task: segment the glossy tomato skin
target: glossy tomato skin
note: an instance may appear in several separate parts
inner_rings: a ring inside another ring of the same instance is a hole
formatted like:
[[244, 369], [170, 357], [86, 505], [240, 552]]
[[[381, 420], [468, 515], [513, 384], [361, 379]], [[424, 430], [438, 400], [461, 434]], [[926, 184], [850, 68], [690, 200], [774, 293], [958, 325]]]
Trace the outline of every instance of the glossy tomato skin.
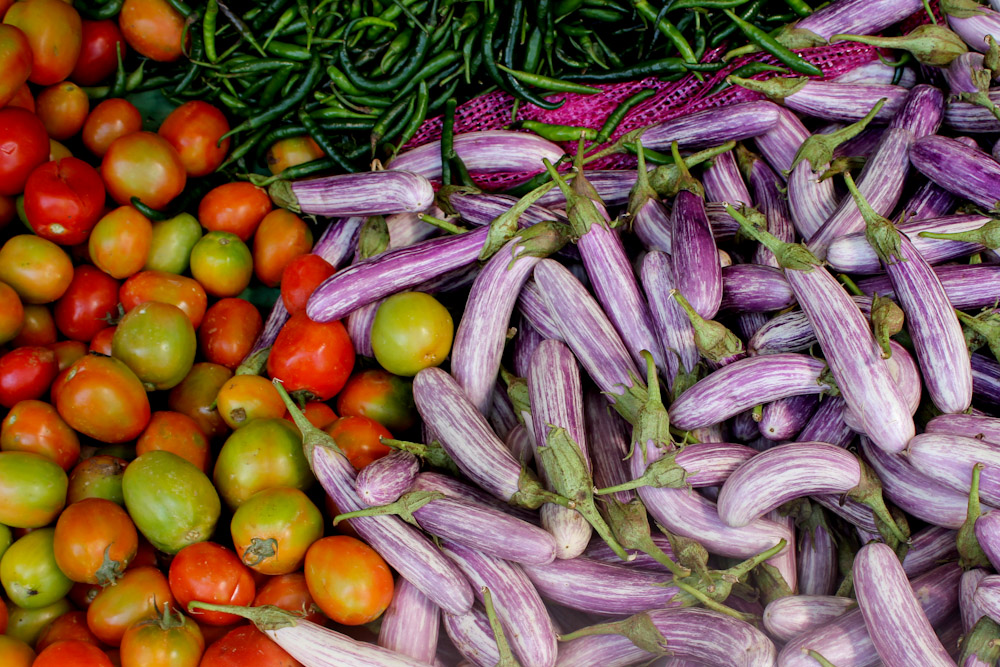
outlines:
[[194, 364], [185, 379], [171, 390], [168, 397], [168, 406], [170, 410], [182, 413], [192, 418], [210, 440], [224, 435], [230, 431], [216, 408], [215, 400], [220, 388], [233, 374], [231, 370], [221, 365], [208, 362], [199, 362]]
[[0, 110], [0, 194], [10, 196], [20, 194], [23, 190], [30, 174], [35, 168], [49, 159], [49, 138], [42, 122], [34, 113], [20, 108], [8, 107]]
[[282, 380], [287, 391], [305, 390], [318, 399], [324, 401], [333, 397], [343, 388], [353, 368], [355, 361], [355, 352], [345, 327], [339, 320], [319, 324], [309, 319], [304, 311], [291, 316], [277, 336], [267, 362], [267, 370], [270, 377]]
[[87, 351], [107, 356], [111, 356], [111, 344], [116, 326], [110, 326], [100, 330], [91, 340]]
[[121, 360], [132, 370], [148, 390], [158, 390], [169, 389], [181, 382], [190, 370], [194, 361], [197, 343], [194, 328], [185, 313], [179, 307], [166, 303], [151, 301], [140, 305], [128, 312], [118, 324], [112, 342], [112, 355]]
[[279, 285], [285, 268], [295, 257], [309, 252], [313, 244], [313, 235], [308, 225], [298, 216], [284, 209], [277, 209], [267, 214], [258, 227], [253, 241], [253, 264], [254, 272], [258, 279], [266, 285], [274, 287]]
[[[328, 404], [318, 401], [307, 401], [301, 409], [303, 416], [305, 416], [308, 422], [317, 428], [324, 429], [338, 419], [338, 416]], [[284, 416], [285, 419], [294, 423], [293, 417], [286, 409]]]
[[192, 249], [190, 257], [190, 269], [193, 277], [201, 284], [209, 294], [219, 297], [235, 297], [249, 285], [253, 275], [253, 259], [251, 251], [239, 237], [229, 232], [211, 231], [203, 236]]
[[337, 443], [356, 470], [360, 470], [376, 460], [390, 453], [392, 449], [380, 442], [380, 438], [392, 438], [392, 434], [383, 426], [374, 420], [363, 416], [343, 416], [324, 429]]
[[294, 314], [305, 309], [309, 298], [320, 284], [336, 272], [336, 268], [320, 256], [308, 253], [292, 258], [283, 270], [281, 277], [281, 297], [284, 305], [289, 314]]
[[35, 645], [35, 649], [40, 652], [57, 641], [76, 640], [91, 643], [99, 647], [103, 646], [97, 638], [89, 629], [86, 622], [86, 612], [74, 610], [61, 615], [45, 628]]
[[164, 615], [160, 618], [145, 619], [129, 627], [123, 636], [120, 647], [123, 667], [128, 667], [132, 665], [154, 667], [196, 667], [204, 651], [205, 641], [199, 626], [190, 618], [177, 611], [168, 608]]
[[154, 222], [152, 242], [144, 269], [157, 270], [170, 273], [181, 274], [188, 270], [191, 251], [202, 235], [202, 227], [195, 217], [188, 213], [181, 213], [171, 218]]
[[172, 411], [158, 411], [153, 413], [149, 423], [136, 443], [136, 455], [140, 456], [147, 452], [159, 450], [168, 451], [190, 462], [203, 472], [207, 472], [209, 453], [209, 441], [193, 418], [181, 413]]
[[171, 62], [181, 57], [183, 53], [182, 44], [184, 25], [184, 18], [164, 0], [126, 0], [119, 15], [119, 25], [129, 45], [141, 54], [154, 60], [162, 62]]
[[52, 387], [53, 402], [63, 419], [73, 428], [83, 434], [105, 443], [118, 443], [135, 439], [144, 429], [150, 418], [150, 407], [148, 398], [141, 382], [124, 363], [112, 357], [89, 355], [74, 363], [71, 367], [58, 376]]
[[88, 347], [86, 343], [79, 341], [66, 339], [58, 341], [47, 345], [56, 355], [59, 372], [61, 372], [67, 368], [80, 358], [86, 355], [88, 351]]
[[382, 558], [367, 544], [349, 536], [329, 536], [313, 543], [306, 555], [304, 572], [308, 588], [313, 598], [326, 615], [336, 622], [345, 625], [362, 625], [379, 617], [391, 602], [394, 586], [391, 570]]
[[281, 575], [288, 574], [300, 568], [309, 547], [323, 536], [323, 518], [318, 508], [302, 491], [288, 487], [276, 487], [259, 491], [242, 504], [234, 513], [231, 523], [231, 531], [236, 551], [244, 564], [260, 573], [270, 575]]
[[0, 24], [0, 62], [4, 63], [3, 70], [0, 74], [0, 106], [4, 106], [12, 100], [27, 80], [31, 71], [33, 60], [30, 43], [24, 33], [13, 25]]
[[136, 554], [138, 547], [138, 533], [127, 512], [119, 505], [109, 500], [98, 498], [89, 498], [69, 505], [61, 514], [56, 524], [54, 538], [54, 549], [55, 559], [61, 571], [74, 582], [108, 586], [117, 582]]
[[0, 357], [0, 405], [9, 409], [20, 401], [38, 399], [45, 395], [58, 372], [58, 363], [54, 353], [49, 347], [18, 347]]
[[203, 287], [195, 279], [161, 271], [142, 271], [131, 276], [123, 283], [119, 293], [119, 299], [126, 312], [147, 301], [158, 301], [175, 305], [187, 314], [195, 330], [200, 326], [207, 308], [207, 296]]
[[105, 194], [103, 182], [96, 169], [78, 158], [69, 157], [45, 163], [33, 170], [25, 186], [24, 209], [33, 230], [40, 236], [61, 245], [75, 245], [85, 241], [100, 217], [104, 206]]
[[189, 177], [202, 177], [211, 173], [222, 164], [229, 149], [230, 139], [226, 137], [220, 144], [219, 140], [230, 128], [228, 121], [223, 113], [217, 107], [200, 100], [193, 100], [183, 104], [170, 113], [158, 130], [158, 134], [174, 147], [180, 156]]
[[310, 596], [303, 572], [293, 572], [288, 574], [271, 576], [258, 591], [253, 604], [255, 606], [273, 605], [285, 610], [306, 615], [302, 618], [321, 625], [325, 624], [326, 618]]
[[111, 19], [93, 21], [84, 19], [81, 26], [82, 38], [81, 51], [69, 79], [82, 86], [94, 86], [110, 76], [117, 68], [117, 48], [121, 48], [121, 55], [123, 60], [127, 54], [127, 44], [117, 24]]
[[285, 419], [262, 418], [251, 421], [229, 436], [219, 453], [213, 472], [213, 480], [221, 496], [230, 507], [235, 509], [260, 490], [281, 486], [306, 489], [313, 483], [314, 479], [302, 449], [302, 440], [297, 429]]
[[223, 231], [235, 234], [244, 242], [250, 239], [265, 215], [273, 209], [270, 198], [264, 189], [245, 181], [238, 181], [220, 185], [210, 191], [204, 196], [199, 204], [198, 218], [203, 226], [210, 231]]
[[209, 308], [198, 331], [198, 346], [207, 361], [220, 364], [235, 370], [251, 350], [263, 326], [263, 320], [259, 311], [248, 301], [238, 298], [222, 298]]
[[113, 663], [106, 653], [98, 647], [91, 643], [79, 640], [63, 640], [50, 645], [40, 652], [33, 663], [33, 667], [113, 667]]
[[59, 568], [56, 562], [53, 548], [54, 528], [47, 527], [34, 530], [21, 537], [10, 546], [0, 560], [0, 580], [9, 600], [20, 607], [30, 609], [44, 607], [54, 603], [63, 598], [70, 590], [72, 583]]
[[181, 608], [188, 609], [191, 616], [201, 623], [212, 625], [229, 625], [238, 621], [240, 617], [223, 612], [204, 610], [192, 610], [187, 606], [192, 601], [245, 606], [251, 604], [256, 594], [256, 587], [252, 574], [233, 551], [215, 543], [202, 542], [186, 547], [177, 553], [170, 565], [169, 578], [171, 589]]
[[25, 642], [20, 639], [10, 636], [0, 634], [0, 661], [7, 667], [31, 667], [35, 659], [36, 655], [35, 651]]
[[98, 157], [103, 157], [107, 152], [111, 144], [118, 138], [140, 131], [142, 127], [142, 119], [141, 114], [131, 102], [120, 98], [115, 98], [101, 101], [88, 115], [82, 128], [82, 140], [87, 149]]
[[337, 412], [343, 416], [360, 416], [370, 418], [381, 424], [394, 433], [399, 434], [406, 432], [416, 423], [417, 416], [412, 389], [412, 382], [408, 379], [397, 376], [380, 369], [367, 369], [351, 376], [347, 383], [337, 398]]
[[42, 121], [51, 139], [63, 141], [76, 135], [82, 128], [89, 111], [90, 101], [85, 91], [76, 84], [68, 81], [64, 81], [49, 87], [42, 91], [36, 99], [36, 113]]
[[25, 304], [24, 309], [24, 324], [17, 336], [11, 342], [11, 347], [36, 346], [48, 346], [57, 342], [58, 332], [51, 311], [47, 305]]
[[0, 282], [0, 345], [5, 344], [17, 336], [24, 324], [24, 307], [18, 294], [11, 286], [4, 282]]
[[233, 629], [221, 638], [207, 647], [199, 667], [246, 667], [250, 665], [266, 665], [270, 667], [301, 667], [301, 664], [265, 634], [251, 625], [244, 625]]
[[429, 294], [414, 291], [397, 293], [385, 299], [379, 306], [372, 325], [371, 342], [375, 358], [384, 369], [397, 375], [411, 377], [424, 368], [440, 365], [450, 352], [454, 333], [453, 318], [439, 301]]
[[15, 404], [0, 425], [0, 451], [25, 451], [40, 454], [54, 461], [64, 470], [69, 471], [77, 463], [80, 453], [80, 443], [76, 433], [65, 422], [51, 404], [36, 400], [26, 400]]
[[54, 620], [67, 612], [72, 610], [72, 606], [66, 597], [48, 606], [34, 609], [26, 609], [9, 603], [9, 617], [7, 635], [16, 638], [33, 646], [43, 630]]
[[160, 136], [152, 132], [140, 131], [120, 137], [112, 142], [102, 160], [101, 170], [108, 192], [115, 201], [122, 205], [129, 204], [132, 197], [136, 197], [144, 204], [154, 209], [161, 209], [171, 202], [185, 187], [187, 177], [182, 161], [174, 148]]
[[88, 342], [117, 316], [118, 296], [120, 285], [118, 281], [102, 271], [90, 265], [81, 265], [75, 268], [73, 276], [68, 288], [54, 304], [53, 313], [56, 325], [62, 335], [72, 340]]
[[21, 29], [27, 37], [32, 49], [33, 65], [28, 80], [33, 83], [44, 86], [55, 84], [67, 78], [73, 70], [79, 56], [82, 44], [82, 23], [79, 13], [70, 5], [60, 0], [34, 0], [16, 3], [5, 14], [3, 21]]
[[269, 380], [258, 375], [238, 374], [228, 380], [219, 391], [216, 401], [219, 412], [229, 427], [235, 430], [255, 419], [262, 418], [278, 418], [284, 416], [285, 406], [277, 390]]
[[151, 221], [132, 206], [122, 206], [101, 217], [94, 227], [88, 239], [88, 250], [92, 262], [104, 272], [117, 279], [124, 279], [139, 272], [146, 263], [152, 241], [153, 229]]
[[109, 500], [119, 505], [124, 505], [124, 499], [122, 489], [122, 478], [128, 461], [111, 455], [99, 454], [81, 461], [70, 472], [66, 499], [67, 503], [75, 503], [87, 498], [101, 498]]
[[105, 644], [117, 647], [128, 628], [136, 622], [163, 612], [165, 605], [175, 606], [175, 601], [166, 577], [161, 571], [153, 567], [139, 567], [127, 570], [117, 584], [102, 589], [87, 608], [87, 619], [89, 628]]
[[266, 157], [268, 167], [272, 174], [277, 174], [287, 168], [315, 160], [324, 156], [323, 151], [310, 136], [300, 136], [281, 140], [275, 143], [268, 149]]

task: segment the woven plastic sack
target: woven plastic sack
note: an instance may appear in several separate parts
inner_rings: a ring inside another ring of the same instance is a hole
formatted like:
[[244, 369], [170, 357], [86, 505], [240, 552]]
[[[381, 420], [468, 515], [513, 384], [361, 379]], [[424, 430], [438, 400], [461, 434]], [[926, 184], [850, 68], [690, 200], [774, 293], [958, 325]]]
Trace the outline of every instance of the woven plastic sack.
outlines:
[[[533, 120], [545, 123], [600, 128], [607, 116], [623, 101], [640, 90], [650, 88], [658, 93], [630, 111], [610, 138], [609, 144], [626, 132], [697, 111], [760, 99], [762, 95], [737, 86], [730, 86], [714, 94], [708, 94], [734, 70], [751, 62], [780, 63], [770, 54], [759, 53], [734, 59], [717, 72], [704, 74], [701, 81], [693, 73], [673, 82], [664, 82], [655, 77], [613, 84], [593, 84], [603, 92], [593, 94], [555, 93], [545, 96], [551, 100], [566, 99], [559, 109], [545, 110], [530, 104], [521, 104], [516, 120]], [[456, 108], [454, 130], [456, 134], [504, 128], [513, 121], [514, 98], [501, 90], [467, 101]], [[842, 42], [837, 44], [797, 50], [805, 60], [817, 66], [824, 74], [816, 79], [833, 79], [877, 58], [880, 50], [858, 43]], [[527, 180], [538, 172], [470, 173], [477, 186], [489, 191], [505, 190]], [[425, 121], [405, 148], [412, 148], [440, 138], [444, 117], [439, 116]], [[591, 163], [589, 169], [623, 169], [636, 167], [636, 157], [617, 153]], [[905, 30], [928, 21], [926, 12], [918, 12], [903, 23]], [[726, 50], [720, 48], [706, 53], [703, 62], [718, 62]], [[575, 151], [575, 144], [560, 144], [569, 152]], [[772, 73], [764, 73], [752, 78], [767, 78]]]

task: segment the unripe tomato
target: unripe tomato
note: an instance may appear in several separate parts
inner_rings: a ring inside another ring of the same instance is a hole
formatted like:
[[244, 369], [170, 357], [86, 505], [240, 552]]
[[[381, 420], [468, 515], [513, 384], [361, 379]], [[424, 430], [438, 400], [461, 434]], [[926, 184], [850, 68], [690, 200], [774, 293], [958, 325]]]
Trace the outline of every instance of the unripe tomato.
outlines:
[[15, 348], [27, 346], [48, 346], [57, 342], [58, 332], [50, 309], [47, 305], [25, 304], [24, 309], [24, 325], [19, 333], [11, 342], [11, 346]]
[[116, 583], [137, 553], [138, 545], [138, 533], [127, 512], [117, 504], [109, 500], [98, 498], [89, 498], [69, 505], [61, 514], [56, 524], [53, 544], [55, 560], [62, 572], [73, 581], [107, 586]]
[[170, 410], [182, 413], [192, 418], [207, 437], [213, 438], [225, 435], [229, 430], [219, 414], [215, 402], [219, 389], [232, 375], [232, 371], [224, 366], [207, 362], [201, 362], [193, 365], [191, 370], [182, 382], [171, 390], [168, 397], [168, 406]]
[[304, 572], [310, 594], [326, 615], [336, 622], [345, 625], [361, 625], [372, 621], [381, 615], [391, 602], [394, 589], [392, 574], [388, 566], [374, 549], [357, 539], [346, 536], [329, 536], [314, 542], [306, 554]]
[[188, 213], [182, 213], [166, 220], [154, 221], [151, 245], [144, 269], [179, 274], [188, 270], [191, 251], [202, 235], [202, 228], [198, 220]]
[[147, 452], [161, 450], [170, 452], [190, 462], [204, 472], [207, 472], [209, 453], [209, 440], [192, 417], [173, 411], [159, 411], [153, 413], [149, 423], [136, 442], [136, 455], [140, 456]]
[[310, 545], [323, 536], [323, 517], [316, 505], [301, 490], [285, 487], [276, 487], [259, 491], [240, 506], [234, 514], [231, 523], [231, 532], [236, 551], [244, 563], [258, 572], [269, 575], [288, 574], [300, 568]]
[[14, 405], [0, 426], [0, 451], [25, 451], [40, 454], [54, 461], [68, 472], [77, 463], [80, 453], [80, 444], [77, 434], [65, 422], [51, 404], [37, 400], [25, 400]]
[[0, 562], [0, 580], [11, 602], [23, 608], [39, 608], [54, 603], [69, 593], [73, 583], [59, 568], [54, 555], [54, 528], [46, 527], [29, 532], [16, 541], [8, 548]]
[[212, 231], [206, 234], [196, 243], [191, 252], [190, 261], [191, 274], [205, 289], [208, 294], [220, 297], [236, 297], [249, 285], [253, 274], [253, 259], [250, 249], [237, 235], [227, 232]]
[[18, 294], [11, 286], [4, 282], [0, 282], [0, 345], [4, 344], [16, 337], [24, 325], [24, 307]]
[[11, 237], [0, 249], [0, 280], [11, 286], [18, 294], [24, 304], [42, 304], [54, 301], [63, 295], [70, 285], [73, 275], [73, 266], [70, 258], [63, 249], [51, 241], [34, 235], [27, 234]]
[[25, 34], [31, 46], [33, 58], [33, 66], [28, 80], [38, 85], [47, 86], [66, 80], [75, 66], [82, 47], [82, 22], [79, 14], [71, 5], [59, 0], [32, 0], [28, 2], [17, 2], [5, 13], [3, 22], [20, 28]]
[[268, 167], [272, 174], [278, 174], [285, 169], [321, 158], [325, 155], [322, 150], [310, 136], [300, 136], [281, 140], [272, 145], [267, 152], [266, 159]]
[[181, 382], [190, 370], [194, 361], [197, 343], [194, 328], [186, 315], [180, 308], [166, 303], [151, 301], [130, 310], [118, 323], [112, 342], [112, 355], [121, 360], [132, 370], [148, 390], [158, 390], [169, 389]]
[[27, 80], [32, 68], [33, 60], [30, 43], [24, 33], [18, 28], [12, 25], [2, 24], [0, 28], [0, 106], [5, 106], [12, 100]]
[[88, 249], [91, 260], [97, 267], [114, 278], [121, 279], [127, 278], [141, 271], [147, 260], [152, 242], [153, 228], [151, 221], [132, 206], [121, 206], [103, 216], [95, 225], [88, 239]]
[[158, 271], [141, 271], [124, 282], [119, 292], [119, 299], [126, 312], [148, 301], [158, 301], [175, 305], [186, 313], [195, 329], [199, 327], [207, 309], [207, 296], [203, 287], [194, 279], [184, 276]]
[[92, 632], [104, 643], [113, 646], [118, 646], [127, 629], [136, 622], [163, 612], [166, 605], [174, 607], [175, 602], [165, 575], [154, 567], [138, 567], [127, 570], [116, 585], [103, 588], [96, 596], [87, 609], [87, 622]]
[[229, 427], [235, 430], [258, 418], [279, 418], [284, 416], [285, 406], [277, 390], [268, 379], [258, 375], [238, 374], [229, 379], [220, 390], [217, 399], [217, 409]]
[[66, 473], [58, 464], [42, 455], [30, 452], [4, 451], [0, 453], [0, 522], [10, 527], [35, 528], [47, 525], [57, 517], [66, 504], [68, 481]]
[[371, 336], [372, 348], [376, 359], [383, 368], [393, 374], [404, 376], [415, 376], [421, 369], [440, 365], [450, 352], [454, 333], [453, 319], [448, 311], [431, 295], [421, 292], [401, 292], [388, 297], [378, 308], [372, 327]]

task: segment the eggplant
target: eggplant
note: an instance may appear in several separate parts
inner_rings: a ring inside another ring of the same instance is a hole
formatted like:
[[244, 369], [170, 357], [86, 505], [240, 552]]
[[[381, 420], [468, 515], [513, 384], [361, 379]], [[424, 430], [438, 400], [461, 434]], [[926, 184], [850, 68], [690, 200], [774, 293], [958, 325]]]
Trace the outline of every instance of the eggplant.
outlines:
[[[627, 169], [612, 169], [608, 170], [586, 170], [586, 179], [606, 206], [620, 206], [628, 203], [630, 194], [638, 179], [638, 172]], [[557, 188], [553, 188], [539, 198], [538, 203], [543, 206], [561, 208], [567, 205], [565, 194]], [[571, 173], [566, 175], [566, 178], [575, 180], [575, 175]]]
[[765, 312], [782, 310], [795, 304], [795, 295], [780, 269], [774, 267], [756, 264], [736, 264], [723, 268], [721, 272], [722, 292], [721, 309], [739, 312]]
[[[781, 175], [788, 175], [794, 165], [794, 159], [800, 147], [810, 135], [809, 131], [795, 113], [783, 107], [778, 107], [777, 122], [771, 129], [757, 136], [754, 141], [758, 150], [772, 167]], [[829, 183], [831, 192], [833, 183]]]
[[411, 490], [436, 492], [441, 494], [445, 497], [457, 499], [487, 506], [502, 511], [526, 522], [539, 525], [537, 513], [520, 507], [513, 506], [478, 488], [461, 481], [453, 476], [435, 472], [426, 471], [418, 473]]
[[976, 398], [994, 404], [1000, 404], [1000, 365], [985, 356], [974, 353], [971, 356], [971, 361], [973, 376], [973, 393]]
[[[542, 160], [546, 158], [554, 162], [563, 156], [563, 151], [559, 146], [533, 133], [498, 130], [489, 130], [455, 134], [453, 142], [454, 150], [469, 171], [489, 173], [500, 172], [534, 172], [541, 169]], [[428, 179], [440, 179], [442, 166], [441, 159], [441, 143], [438, 139], [401, 153], [388, 164], [392, 170], [407, 170], [418, 173]]]
[[990, 48], [985, 37], [1000, 34], [1000, 13], [981, 4], [957, 1], [942, 2], [942, 9], [950, 28], [955, 32], [972, 48], [984, 54]]
[[735, 207], [743, 205], [752, 205], [753, 201], [741, 175], [740, 169], [733, 151], [727, 151], [715, 157], [711, 165], [702, 173], [702, 181], [706, 201], [727, 203]]
[[977, 439], [938, 433], [924, 433], [914, 437], [906, 451], [907, 459], [915, 469], [959, 492], [967, 495], [970, 489], [973, 467], [977, 462], [984, 464], [980, 482], [980, 496], [984, 503], [995, 506], [1000, 504], [1000, 448]]
[[520, 291], [518, 299], [518, 308], [522, 315], [543, 338], [563, 340], [563, 336], [559, 328], [558, 322], [553, 316], [545, 302], [540, 290], [533, 278], [529, 278]]
[[806, 394], [784, 398], [767, 404], [763, 407], [763, 413], [759, 424], [759, 433], [767, 439], [777, 441], [786, 441], [794, 438], [806, 424], [817, 407], [820, 399], [817, 395]]
[[936, 133], [942, 123], [943, 115], [944, 95], [940, 89], [926, 84], [919, 84], [911, 89], [904, 103], [899, 111], [891, 120], [890, 127], [906, 129], [913, 133], [915, 140]]
[[688, 149], [715, 146], [731, 140], [737, 141], [758, 136], [773, 128], [778, 120], [778, 106], [769, 101], [751, 101], [723, 107], [700, 110], [653, 125], [645, 129], [641, 136], [642, 146], [657, 150], [667, 150], [674, 141]]
[[[972, 265], [953, 265], [934, 266], [934, 271], [943, 286], [951, 304], [956, 309], [965, 310], [993, 305], [996, 300], [997, 291], [1000, 287], [1000, 266], [984, 264]], [[890, 279], [886, 276], [878, 276], [858, 281], [858, 287], [866, 294], [877, 293], [888, 298], [895, 298]]]
[[797, 560], [798, 570], [798, 592], [803, 595], [823, 596], [832, 594], [836, 589], [836, 582], [839, 574], [837, 566], [837, 548], [823, 512], [819, 507], [808, 505], [810, 512], [799, 532]]
[[956, 544], [956, 531], [940, 526], [929, 526], [911, 535], [910, 545], [901, 563], [908, 578], [912, 579], [929, 571], [941, 563], [956, 559], [958, 555]]
[[318, 178], [293, 181], [278, 180], [269, 187], [269, 195], [277, 205], [297, 213], [334, 217], [383, 215], [424, 211], [433, 204], [434, 192], [430, 182], [420, 174], [400, 169], [387, 170], [325, 176]]
[[[774, 316], [770, 319], [748, 339], [747, 347], [749, 355], [806, 351], [817, 343], [816, 337], [806, 313], [801, 310], [790, 310]], [[855, 296], [851, 298], [865, 316], [871, 315], [872, 298], [868, 296], [860, 297]]]
[[920, 10], [922, 5], [919, 0], [837, 0], [804, 18], [783, 31], [791, 36], [803, 32], [811, 33], [823, 43], [829, 40], [838, 33], [875, 34]]
[[798, 434], [797, 439], [804, 442], [811, 441], [818, 441], [825, 442], [846, 448], [855, 437], [855, 432], [845, 423], [846, 404], [842, 398], [838, 396], [823, 398], [809, 420]]
[[416, 478], [419, 468], [419, 462], [414, 454], [401, 450], [396, 450], [370, 463], [360, 470], [355, 480], [355, 489], [360, 499], [368, 506], [382, 505], [393, 502], [411, 488]]
[[652, 325], [666, 355], [666, 377], [669, 389], [673, 392], [678, 378], [690, 378], [700, 360], [700, 354], [696, 345], [694, 330], [688, 317], [678, 302], [670, 293], [676, 288], [672, 258], [663, 252], [651, 251], [642, 259], [641, 278], [649, 305]]
[[440, 623], [440, 609], [407, 580], [402, 578], [395, 583], [392, 601], [382, 616], [378, 640], [378, 646], [409, 656], [413, 659], [427, 663], [432, 663], [437, 652]]
[[682, 183], [673, 203], [671, 214], [671, 223], [673, 250], [671, 257], [676, 288], [680, 291], [699, 315], [706, 319], [712, 319], [718, 311], [722, 301], [723, 287], [717, 247], [710, 223], [705, 211], [703, 187], [683, 169]]
[[1000, 617], [1000, 575], [991, 574], [984, 577], [979, 581], [973, 597], [973, 601], [983, 613], [995, 621]]
[[[487, 614], [478, 606], [473, 606], [469, 611], [463, 614], [443, 613], [442, 622], [449, 639], [461, 655], [465, 657], [468, 662], [463, 662], [464, 665], [476, 665], [480, 667], [494, 667], [499, 664], [500, 655], [494, 635]], [[447, 662], [441, 666], [445, 667], [455, 663]]]
[[[758, 156], [745, 149], [741, 149], [739, 153], [741, 169], [750, 182], [757, 207], [767, 220], [770, 233], [780, 240], [788, 242], [794, 241], [796, 232], [789, 208], [785, 185], [777, 174]], [[777, 267], [777, 263], [772, 253], [766, 247], [758, 246], [753, 257], [753, 263]]]
[[[462, 220], [476, 226], [489, 225], [498, 217], [510, 211], [520, 201], [515, 197], [508, 195], [488, 193], [473, 193], [460, 190], [448, 194], [448, 202]], [[518, 227], [525, 228], [535, 224], [547, 221], [565, 221], [565, 216], [535, 203], [526, 207], [517, 219]]]
[[932, 418], [925, 426], [925, 433], [935, 433], [955, 435], [975, 439], [1000, 446], [1000, 419], [985, 415], [963, 414], [947, 414]]
[[960, 580], [959, 603], [963, 630], [967, 632], [971, 631], [978, 621], [985, 613], [975, 602], [974, 594], [981, 580], [990, 574], [988, 570], [981, 568], [974, 568], [963, 573]]
[[779, 641], [786, 642], [802, 634], [816, 629], [856, 608], [857, 604], [853, 598], [828, 595], [819, 595], [801, 594], [776, 599], [766, 606], [763, 616], [763, 623], [766, 630]]
[[986, 208], [994, 208], [1000, 200], [1000, 165], [988, 154], [954, 139], [937, 135], [931, 135], [915, 141], [910, 152], [910, 161], [915, 168], [935, 183], [962, 198], [967, 199]]
[[787, 78], [778, 76], [762, 81], [730, 76], [727, 80], [758, 93], [803, 115], [832, 121], [855, 122], [865, 117], [873, 106], [881, 99], [886, 99], [885, 104], [874, 118], [875, 122], [888, 123], [902, 108], [909, 91], [905, 87], [887, 84], [842, 83], [810, 79], [806, 77]]

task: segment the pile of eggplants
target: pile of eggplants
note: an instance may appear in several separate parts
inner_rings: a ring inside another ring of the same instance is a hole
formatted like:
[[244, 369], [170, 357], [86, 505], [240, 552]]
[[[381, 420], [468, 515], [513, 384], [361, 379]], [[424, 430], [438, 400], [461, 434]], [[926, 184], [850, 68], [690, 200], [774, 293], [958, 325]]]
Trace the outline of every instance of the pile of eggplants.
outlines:
[[[876, 62], [833, 80], [764, 77], [733, 82], [760, 92], [760, 99], [676, 118], [626, 135], [614, 146], [639, 152], [638, 170], [588, 171], [586, 144], [574, 156], [537, 135], [505, 131], [456, 136], [452, 147], [471, 171], [532, 170], [549, 176], [525, 197], [433, 185], [441, 176], [441, 150], [436, 142], [401, 154], [382, 171], [284, 183], [274, 198], [296, 211], [332, 219], [313, 251], [341, 268], [314, 291], [306, 312], [317, 321], [344, 319], [359, 354], [372, 356], [368, 331], [381, 299], [404, 290], [427, 291], [463, 305], [449, 361], [416, 374], [412, 389], [424, 436], [357, 474], [332, 442], [300, 419], [314, 471], [343, 516], [401, 574], [393, 602], [382, 621], [378, 648], [318, 631], [268, 630], [307, 664], [595, 666], [656, 665], [830, 666], [998, 665], [1000, 650], [1000, 433], [1000, 227], [1000, 116], [999, 55], [1000, 13], [968, 0], [941, 0], [944, 19], [886, 42], [920, 0], [838, 0], [782, 32], [788, 44], [866, 40], [892, 49], [896, 63]], [[256, 364], [287, 315], [278, 303], [255, 350]], [[373, 253], [369, 233], [368, 217], [384, 232]], [[647, 168], [646, 150], [675, 156]]]

